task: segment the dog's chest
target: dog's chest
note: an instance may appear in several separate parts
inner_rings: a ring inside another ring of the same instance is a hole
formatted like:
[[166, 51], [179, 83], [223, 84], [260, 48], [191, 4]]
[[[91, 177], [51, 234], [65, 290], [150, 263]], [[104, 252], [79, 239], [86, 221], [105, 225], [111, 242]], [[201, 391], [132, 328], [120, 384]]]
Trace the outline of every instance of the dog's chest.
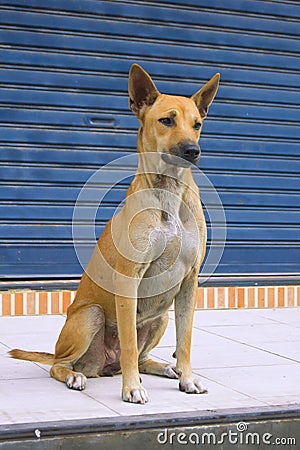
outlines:
[[141, 281], [138, 292], [138, 314], [137, 318], [138, 322], [145, 320], [152, 319], [164, 313], [169, 308], [180, 289], [181, 284], [183, 280], [199, 260], [199, 240], [197, 232], [188, 231], [179, 220], [175, 221], [171, 219], [163, 222], [154, 228], [150, 238], [153, 251], [149, 267]]
[[150, 242], [154, 255], [154, 259], [161, 259], [162, 261], [167, 257], [173, 258], [180, 248], [182, 244], [184, 231], [179, 221], [169, 217], [169, 215], [165, 213], [165, 218], [160, 224], [153, 228], [152, 232], [150, 234]]
[[197, 264], [199, 253], [199, 238], [197, 229], [187, 230], [179, 218], [168, 217], [159, 224], [154, 227], [150, 235], [151, 253], [150, 264], [144, 278], [151, 279], [151, 283], [144, 283], [151, 291], [151, 288], [161, 291], [170, 289], [181, 283], [183, 278], [188, 274], [193, 266]]

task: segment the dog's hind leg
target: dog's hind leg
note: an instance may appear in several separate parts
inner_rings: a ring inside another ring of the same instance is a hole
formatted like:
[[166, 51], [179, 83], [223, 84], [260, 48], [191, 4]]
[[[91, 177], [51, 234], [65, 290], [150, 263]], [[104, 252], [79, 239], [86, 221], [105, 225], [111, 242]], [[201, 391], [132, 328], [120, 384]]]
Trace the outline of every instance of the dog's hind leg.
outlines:
[[153, 348], [157, 346], [161, 339], [164, 334], [168, 324], [168, 312], [164, 315], [159, 317], [149, 324], [142, 327], [138, 332], [139, 352], [139, 372], [142, 373], [151, 374], [171, 378], [177, 379], [178, 376], [175, 370], [175, 366], [171, 365], [171, 364], [154, 361], [149, 357], [149, 354]]
[[[96, 377], [99, 370], [105, 361], [104, 347], [105, 317], [103, 310], [100, 305], [89, 305], [80, 308], [67, 318], [66, 322], [60, 333], [55, 349], [55, 353], [53, 365], [50, 371], [50, 375], [59, 381], [65, 382], [70, 389], [83, 390], [86, 385], [86, 377]], [[94, 349], [98, 346], [97, 353]]]

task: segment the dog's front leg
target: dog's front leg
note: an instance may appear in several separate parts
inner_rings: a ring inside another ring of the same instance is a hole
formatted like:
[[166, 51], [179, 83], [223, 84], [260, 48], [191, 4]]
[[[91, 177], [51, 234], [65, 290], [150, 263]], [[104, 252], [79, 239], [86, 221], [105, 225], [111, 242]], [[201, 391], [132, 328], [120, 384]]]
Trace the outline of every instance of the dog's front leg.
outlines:
[[121, 348], [121, 354], [120, 361], [122, 373], [122, 398], [124, 401], [143, 404], [148, 401], [148, 396], [146, 390], [142, 387], [138, 369], [138, 349], [137, 342], [136, 319], [136, 314], [137, 302], [136, 297], [124, 297], [116, 295], [116, 309], [118, 326], [118, 330]]
[[207, 389], [203, 386], [199, 379], [193, 377], [190, 359], [192, 335], [192, 329], [198, 282], [198, 272], [195, 268], [183, 281], [180, 291], [175, 299], [175, 312], [176, 334], [176, 356], [177, 360], [176, 369], [180, 377], [179, 389], [187, 393], [193, 393], [197, 394], [202, 393], [206, 393]]

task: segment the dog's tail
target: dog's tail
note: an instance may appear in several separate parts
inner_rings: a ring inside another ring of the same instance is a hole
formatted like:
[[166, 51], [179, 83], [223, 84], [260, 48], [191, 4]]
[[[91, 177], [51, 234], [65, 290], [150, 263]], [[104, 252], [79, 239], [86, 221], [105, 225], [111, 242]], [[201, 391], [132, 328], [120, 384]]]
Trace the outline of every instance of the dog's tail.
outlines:
[[26, 351], [18, 349], [14, 349], [8, 352], [10, 356], [16, 359], [18, 359], [36, 362], [47, 365], [52, 365], [54, 360], [54, 355], [50, 353], [42, 352], [36, 352]]

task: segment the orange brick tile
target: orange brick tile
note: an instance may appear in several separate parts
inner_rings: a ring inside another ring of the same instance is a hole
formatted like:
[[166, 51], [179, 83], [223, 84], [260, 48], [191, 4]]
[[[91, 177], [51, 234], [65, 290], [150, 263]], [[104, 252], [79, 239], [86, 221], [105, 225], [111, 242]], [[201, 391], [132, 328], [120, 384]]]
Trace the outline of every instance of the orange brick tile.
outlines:
[[268, 287], [268, 307], [270, 308], [274, 308], [275, 306], [275, 288], [273, 287]]
[[199, 289], [198, 287], [197, 298], [196, 308], [201, 309], [205, 308], [204, 307], [204, 289], [200, 287]]
[[284, 307], [284, 303], [285, 291], [283, 287], [280, 287], [278, 290], [278, 307]]
[[258, 290], [258, 308], [264, 308], [265, 306], [265, 291], [264, 287], [259, 287]]
[[208, 309], [214, 309], [215, 304], [214, 303], [214, 288], [210, 287], [207, 290], [207, 305]]
[[59, 292], [52, 292], [51, 295], [51, 313], [54, 314], [59, 314]]
[[47, 292], [39, 292], [39, 310], [39, 314], [47, 314], [47, 299], [48, 297]]
[[9, 293], [3, 293], [2, 296], [2, 315], [5, 316], [10, 316], [11, 314], [11, 294]]
[[218, 288], [217, 293], [217, 308], [224, 309], [225, 307], [225, 289], [223, 288]]
[[68, 291], [64, 291], [63, 294], [63, 313], [66, 313], [67, 309], [71, 302], [71, 293]]
[[15, 315], [23, 315], [23, 293], [16, 293], [15, 296]]
[[236, 292], [236, 288], [234, 287], [229, 287], [228, 292], [228, 307], [231, 308], [235, 308], [236, 306], [235, 298]]
[[248, 308], [254, 308], [255, 306], [255, 297], [254, 292], [255, 292], [254, 288], [250, 287], [248, 289]]
[[27, 315], [35, 315], [36, 312], [35, 307], [35, 301], [36, 293], [32, 291], [33, 292], [27, 292]]
[[288, 287], [288, 303], [287, 301], [288, 307], [293, 307], [294, 305], [294, 287], [292, 286], [293, 287]]
[[245, 306], [245, 288], [241, 287], [243, 288], [238, 288], [237, 292], [238, 302], [238, 308], [244, 308]]

